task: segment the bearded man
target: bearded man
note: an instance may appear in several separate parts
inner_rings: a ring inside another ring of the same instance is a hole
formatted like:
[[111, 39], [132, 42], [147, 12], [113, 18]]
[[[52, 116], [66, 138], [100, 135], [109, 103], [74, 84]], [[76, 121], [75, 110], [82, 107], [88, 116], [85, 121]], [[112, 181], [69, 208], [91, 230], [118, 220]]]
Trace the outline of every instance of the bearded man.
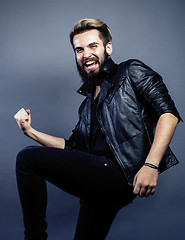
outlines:
[[111, 33], [109, 27], [103, 22], [97, 19], [82, 19], [76, 23], [70, 35], [70, 40], [74, 50], [77, 67], [83, 82], [82, 87], [77, 91], [86, 97], [79, 109], [79, 120], [69, 140], [45, 134], [34, 129], [31, 125], [31, 117], [30, 110], [21, 109], [15, 116], [20, 129], [29, 137], [43, 145], [24, 148], [18, 155], [16, 168], [18, 188], [23, 211], [26, 240], [47, 240], [46, 204], [47, 204], [46, 180], [80, 199], [80, 210], [74, 240], [102, 240], [106, 238], [112, 223], [118, 211], [123, 207], [129, 204], [138, 195], [142, 197], [154, 194], [157, 184], [158, 174], [179, 162], [168, 146], [171, 140], [177, 124], [181, 119], [175, 106], [162, 79], [157, 73], [140, 61], [136, 60], [129, 60], [116, 65], [110, 57], [112, 53]]

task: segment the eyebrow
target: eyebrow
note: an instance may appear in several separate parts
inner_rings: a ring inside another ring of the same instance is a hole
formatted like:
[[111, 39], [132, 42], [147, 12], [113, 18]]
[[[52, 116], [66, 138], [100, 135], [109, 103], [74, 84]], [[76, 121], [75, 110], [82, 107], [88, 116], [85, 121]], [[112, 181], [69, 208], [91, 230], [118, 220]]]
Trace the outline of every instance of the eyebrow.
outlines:
[[98, 45], [100, 44], [97, 42], [93, 42], [91, 43], [87, 46]]
[[[99, 43], [97, 42], [91, 42], [93, 43], [89, 43], [88, 46], [89, 47], [93, 46], [94, 45], [99, 45]], [[84, 48], [80, 46], [76, 46], [78, 47], [74, 48], [74, 50], [81, 49], [82, 49]]]

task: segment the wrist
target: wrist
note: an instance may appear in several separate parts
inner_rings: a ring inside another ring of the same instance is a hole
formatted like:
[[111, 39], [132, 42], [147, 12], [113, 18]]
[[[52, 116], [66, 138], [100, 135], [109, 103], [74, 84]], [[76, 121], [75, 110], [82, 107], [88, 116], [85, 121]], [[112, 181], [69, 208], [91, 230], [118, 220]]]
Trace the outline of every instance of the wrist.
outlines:
[[159, 167], [158, 166], [148, 162], [145, 162], [144, 165], [145, 166], [155, 169], [159, 171]]
[[148, 163], [154, 165], [158, 168], [159, 168], [159, 165], [161, 161], [161, 158], [158, 156], [153, 156], [149, 155], [148, 157], [147, 155], [147, 159], [146, 157], [145, 163]]
[[30, 137], [34, 134], [34, 129], [31, 127], [22, 132], [27, 136]]

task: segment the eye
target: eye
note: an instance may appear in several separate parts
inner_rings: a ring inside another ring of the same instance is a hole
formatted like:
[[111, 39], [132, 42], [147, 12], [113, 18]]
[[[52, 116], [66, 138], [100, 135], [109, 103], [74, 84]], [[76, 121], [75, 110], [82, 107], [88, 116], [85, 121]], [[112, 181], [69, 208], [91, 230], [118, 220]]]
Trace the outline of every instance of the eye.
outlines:
[[83, 48], [77, 48], [75, 49], [76, 53], [82, 53], [83, 52]]
[[95, 44], [90, 46], [92, 47], [91, 48], [95, 49], [96, 47], [97, 49], [97, 45]]

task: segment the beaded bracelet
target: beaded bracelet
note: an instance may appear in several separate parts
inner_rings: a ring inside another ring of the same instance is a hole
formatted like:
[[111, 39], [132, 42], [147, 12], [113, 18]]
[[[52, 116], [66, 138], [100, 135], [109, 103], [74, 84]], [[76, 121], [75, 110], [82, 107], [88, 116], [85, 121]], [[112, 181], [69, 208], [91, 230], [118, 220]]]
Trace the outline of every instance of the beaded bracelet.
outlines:
[[154, 169], [158, 170], [160, 169], [156, 166], [150, 163], [144, 163], [144, 166], [147, 166]]

